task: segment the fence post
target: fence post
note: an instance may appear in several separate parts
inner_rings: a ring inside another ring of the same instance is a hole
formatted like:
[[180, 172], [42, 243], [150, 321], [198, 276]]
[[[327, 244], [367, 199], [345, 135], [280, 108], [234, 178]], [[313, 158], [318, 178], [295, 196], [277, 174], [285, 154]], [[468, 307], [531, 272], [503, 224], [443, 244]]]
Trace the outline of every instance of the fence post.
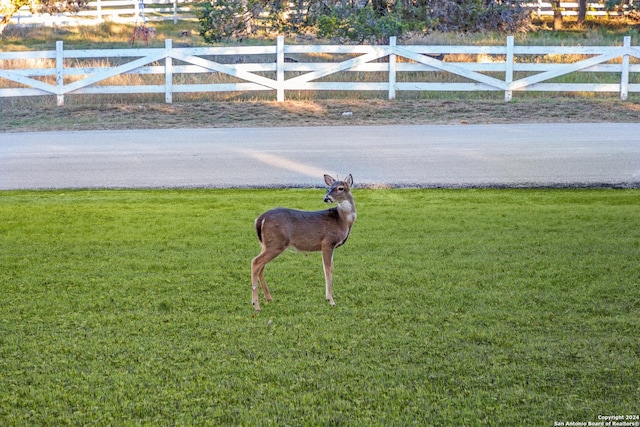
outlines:
[[[508, 88], [513, 81], [514, 55], [514, 36], [507, 36], [506, 54], [505, 67], [506, 65], [505, 78], [505, 82]], [[505, 101], [507, 102], [512, 100], [512, 91], [508, 89], [505, 92]]]
[[64, 81], [64, 62], [63, 45], [63, 41], [56, 41], [56, 72], [57, 102], [57, 106], [64, 106], [64, 97], [63, 93]]
[[177, 0], [173, 0], [173, 21], [174, 25], [176, 25], [178, 21], [177, 12]]
[[137, 24], [139, 20], [139, 1], [137, 0], [132, 0], [134, 4], [134, 22]]
[[392, 53], [390, 53], [388, 60], [388, 78], [389, 82], [388, 93], [388, 99], [393, 101], [396, 97], [396, 58], [395, 49], [397, 40], [395, 35], [389, 38], [389, 44]]
[[284, 89], [284, 36], [278, 36], [276, 42], [276, 66], [277, 98], [277, 102], [283, 102], [285, 98]]
[[99, 22], [101, 22], [103, 21], [102, 14], [102, 9], [101, 0], [97, 0], [97, 18]]
[[140, 0], [139, 3], [140, 3], [139, 6], [140, 10], [141, 10], [143, 26], [146, 23], [145, 7], [144, 0]]
[[170, 55], [172, 48], [172, 39], [166, 39], [165, 42], [165, 101], [168, 105], [172, 103], [173, 82], [172, 73], [172, 58]]
[[628, 99], [628, 92], [630, 65], [630, 57], [629, 53], [631, 46], [631, 37], [625, 35], [623, 45], [623, 52], [621, 70], [620, 98], [624, 102]]

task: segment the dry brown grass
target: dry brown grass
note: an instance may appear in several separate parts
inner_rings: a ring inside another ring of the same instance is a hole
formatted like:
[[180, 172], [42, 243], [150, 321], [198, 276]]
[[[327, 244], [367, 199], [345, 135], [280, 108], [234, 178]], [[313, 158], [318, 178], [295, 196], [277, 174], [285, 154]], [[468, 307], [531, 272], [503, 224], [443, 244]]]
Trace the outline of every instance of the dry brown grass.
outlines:
[[536, 98], [517, 100], [507, 103], [496, 97], [488, 100], [468, 99], [410, 99], [393, 101], [381, 100], [343, 100], [287, 101], [288, 102], [222, 100], [179, 102], [170, 105], [150, 96], [149, 102], [135, 104], [73, 105], [72, 101], [63, 107], [56, 107], [53, 98], [36, 102], [25, 100], [0, 100], [0, 132], [13, 132], [57, 130], [72, 130], [227, 127], [323, 126], [403, 124], [407, 125], [434, 124], [544, 123], [559, 122], [638, 122], [640, 118], [640, 99], [634, 97], [626, 102], [618, 101], [614, 97], [600, 98], [565, 97], [556, 99]]

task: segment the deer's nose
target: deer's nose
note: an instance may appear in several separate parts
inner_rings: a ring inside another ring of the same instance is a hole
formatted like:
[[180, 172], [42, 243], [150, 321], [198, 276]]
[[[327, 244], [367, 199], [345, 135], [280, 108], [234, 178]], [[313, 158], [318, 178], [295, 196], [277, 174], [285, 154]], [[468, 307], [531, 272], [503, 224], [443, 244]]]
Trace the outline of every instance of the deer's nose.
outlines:
[[324, 202], [327, 203], [332, 203], [333, 201], [332, 197], [328, 195], [324, 198]]

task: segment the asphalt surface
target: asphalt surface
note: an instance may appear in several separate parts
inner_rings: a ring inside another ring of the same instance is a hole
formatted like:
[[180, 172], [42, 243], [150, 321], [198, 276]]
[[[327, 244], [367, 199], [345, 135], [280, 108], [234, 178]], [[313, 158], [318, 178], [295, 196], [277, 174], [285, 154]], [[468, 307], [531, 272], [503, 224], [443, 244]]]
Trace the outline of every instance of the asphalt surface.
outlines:
[[452, 187], [640, 187], [640, 124], [597, 124], [460, 125], [258, 128], [87, 131], [18, 133], [0, 133], [0, 189], [101, 188], [167, 188], [288, 187], [323, 186], [323, 173], [342, 176], [352, 172], [357, 186]]

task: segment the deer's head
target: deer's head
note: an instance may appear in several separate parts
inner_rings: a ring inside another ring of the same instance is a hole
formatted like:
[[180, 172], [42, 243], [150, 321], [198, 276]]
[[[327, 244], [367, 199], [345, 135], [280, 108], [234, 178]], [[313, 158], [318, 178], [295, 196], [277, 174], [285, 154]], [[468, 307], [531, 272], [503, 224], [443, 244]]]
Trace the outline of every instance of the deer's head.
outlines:
[[329, 187], [325, 196], [324, 201], [326, 203], [340, 203], [346, 200], [350, 200], [350, 189], [353, 184], [353, 179], [351, 173], [343, 180], [337, 180], [332, 177], [328, 175], [324, 175], [325, 182]]

